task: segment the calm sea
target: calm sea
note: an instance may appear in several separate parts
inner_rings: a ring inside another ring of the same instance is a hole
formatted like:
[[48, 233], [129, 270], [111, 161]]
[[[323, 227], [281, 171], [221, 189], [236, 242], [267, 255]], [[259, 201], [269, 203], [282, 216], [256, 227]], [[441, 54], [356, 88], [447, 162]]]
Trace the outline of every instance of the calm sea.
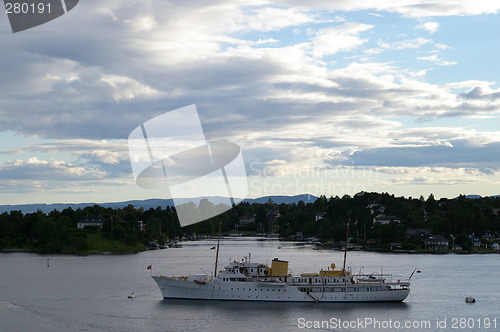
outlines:
[[[313, 303], [256, 303], [221, 301], [163, 300], [147, 266], [152, 265], [153, 274], [180, 275], [197, 274], [205, 271], [210, 274], [214, 271], [215, 241], [183, 242], [183, 248], [150, 251], [128, 255], [97, 255], [91, 256], [43, 255], [20, 253], [0, 253], [0, 331], [300, 331], [309, 330], [332, 331], [478, 331], [500, 331], [500, 255], [423, 255], [352, 252], [348, 253], [348, 263], [354, 272], [380, 272], [398, 274], [408, 277], [416, 267], [423, 272], [413, 275], [411, 295], [402, 303], [363, 303], [359, 304]], [[290, 269], [292, 273], [315, 272], [333, 263], [342, 266], [343, 252], [327, 250], [314, 250], [309, 246], [274, 240], [240, 239], [223, 239], [219, 262], [221, 267], [232, 259], [239, 259], [251, 253], [251, 261], [267, 263], [276, 258], [290, 260]], [[469, 295], [476, 298], [476, 303], [467, 305], [463, 299]], [[133, 291], [135, 298], [127, 298]]]

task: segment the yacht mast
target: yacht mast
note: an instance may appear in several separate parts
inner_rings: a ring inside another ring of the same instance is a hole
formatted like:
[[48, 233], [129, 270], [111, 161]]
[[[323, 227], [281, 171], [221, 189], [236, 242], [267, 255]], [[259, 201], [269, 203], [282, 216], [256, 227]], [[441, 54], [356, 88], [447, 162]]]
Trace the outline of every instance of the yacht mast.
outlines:
[[349, 230], [349, 223], [348, 221], [347, 226], [346, 239], [344, 253], [343, 269], [342, 269], [345, 276], [346, 259], [347, 252], [348, 248]]
[[219, 228], [218, 241], [216, 251], [215, 267], [214, 272], [214, 280], [217, 276], [217, 269], [218, 263], [219, 249], [220, 245], [221, 231], [221, 222], [219, 222]]

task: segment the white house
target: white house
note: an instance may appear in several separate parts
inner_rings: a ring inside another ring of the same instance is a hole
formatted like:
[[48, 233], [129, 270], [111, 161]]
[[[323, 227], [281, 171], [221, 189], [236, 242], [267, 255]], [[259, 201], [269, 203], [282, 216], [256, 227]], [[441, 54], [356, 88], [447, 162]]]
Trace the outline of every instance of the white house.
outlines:
[[239, 224], [242, 225], [246, 225], [255, 223], [256, 218], [255, 214], [253, 215], [245, 215], [240, 217], [239, 220]]
[[105, 221], [105, 219], [103, 217], [99, 216], [88, 216], [81, 219], [81, 220], [77, 222], [77, 227], [78, 229], [82, 229], [86, 226], [97, 226], [102, 229], [103, 224]]
[[378, 214], [373, 220], [374, 223], [384, 224], [388, 224], [391, 222], [400, 223], [400, 219], [395, 216], [386, 215], [382, 214]]
[[424, 241], [424, 245], [425, 249], [436, 250], [441, 250], [448, 249], [449, 242], [443, 236], [439, 235], [432, 235], [425, 239]]

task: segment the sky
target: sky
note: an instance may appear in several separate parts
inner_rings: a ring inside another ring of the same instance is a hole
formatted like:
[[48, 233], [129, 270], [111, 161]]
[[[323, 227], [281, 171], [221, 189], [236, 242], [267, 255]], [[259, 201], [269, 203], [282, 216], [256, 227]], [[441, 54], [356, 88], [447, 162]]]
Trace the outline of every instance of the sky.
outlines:
[[0, 190], [0, 204], [105, 202], [168, 197], [164, 190], [137, 187], [130, 164], [127, 139], [132, 131], [146, 121], [171, 110], [195, 104], [208, 141], [225, 140], [240, 145], [247, 173], [248, 197], [307, 194], [333, 196], [353, 195], [362, 191], [386, 192], [405, 197], [433, 196], [453, 198], [461, 194], [500, 195], [500, 65], [500, 3], [488, 0], [335, 0], [247, 0], [243, 1], [111, 0], [82, 0], [74, 9], [59, 18], [29, 30], [12, 33], [7, 15], [0, 15]]

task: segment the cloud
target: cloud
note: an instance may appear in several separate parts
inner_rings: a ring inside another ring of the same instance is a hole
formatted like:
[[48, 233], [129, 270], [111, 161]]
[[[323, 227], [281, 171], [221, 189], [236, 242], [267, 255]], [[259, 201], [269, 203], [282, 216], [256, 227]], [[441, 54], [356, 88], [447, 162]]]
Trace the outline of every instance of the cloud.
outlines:
[[439, 28], [439, 26], [440, 26], [438, 22], [428, 21], [420, 24], [417, 28], [426, 30], [430, 33], [432, 34], [436, 32]]
[[372, 25], [357, 23], [353, 23], [349, 22], [342, 25], [320, 30], [312, 41], [313, 51], [314, 56], [322, 58], [321, 57], [334, 54], [343, 51], [351, 51], [365, 43], [367, 41], [360, 38], [360, 33], [373, 28]]
[[457, 61], [447, 61], [437, 58], [439, 57], [435, 54], [434, 54], [430, 56], [421, 57], [417, 57], [418, 60], [423, 60], [430, 61], [436, 64], [437, 65], [443, 66], [447, 66], [454, 65], [458, 63]]
[[[2, 163], [2, 181], [31, 174], [39, 179], [74, 181], [117, 181], [131, 175], [125, 139], [134, 128], [152, 117], [189, 104], [196, 103], [208, 139], [226, 139], [240, 143], [249, 159], [260, 163], [274, 174], [288, 174], [308, 160], [316, 167], [329, 167], [337, 163], [343, 165], [376, 165], [390, 161], [401, 167], [424, 167], [435, 164], [449, 167], [494, 167], [495, 160], [484, 159], [487, 152], [496, 152], [496, 139], [484, 140], [476, 150], [471, 147], [480, 140], [458, 135], [458, 131], [471, 133], [463, 128], [419, 128], [437, 119], [447, 118], [452, 126], [455, 119], [496, 117], [500, 106], [496, 84], [478, 77], [436, 84], [427, 77], [431, 65], [445, 66], [459, 63], [441, 59], [437, 54], [422, 56], [422, 51], [452, 49], [445, 44], [434, 41], [428, 36], [439, 28], [436, 17], [448, 15], [471, 15], [497, 12], [500, 5], [493, 2], [353, 1], [279, 1], [271, 5], [262, 0], [225, 2], [217, 0], [201, 1], [104, 1], [88, 0], [76, 11], [41, 28], [36, 32], [2, 37], [3, 59], [1, 63], [0, 131], [13, 131], [20, 135], [48, 139], [52, 142], [6, 151], [20, 159], [13, 164]], [[358, 22], [363, 15], [351, 15], [354, 10], [376, 11], [384, 20], [368, 17], [370, 24]], [[402, 24], [385, 30], [379, 21], [390, 20], [396, 15]], [[448, 163], [430, 153], [451, 157]], [[426, 179], [424, 174], [413, 179]], [[440, 132], [435, 138], [432, 130]], [[387, 159], [378, 159], [379, 153]]]
[[[112, 1], [104, 3], [90, 1], [89, 6], [95, 6], [97, 15], [91, 15], [83, 10], [73, 17], [74, 26], [87, 25], [90, 30], [82, 33], [62, 22], [52, 25], [58, 36], [57, 40], [40, 41], [27, 33], [17, 42], [7, 41], [6, 48], [11, 50], [0, 66], [5, 78], [0, 84], [5, 97], [0, 101], [0, 130], [13, 130], [20, 133], [60, 139], [71, 138], [125, 138], [132, 129], [151, 117], [188, 104], [197, 103], [201, 118], [205, 118], [211, 135], [237, 135], [236, 130], [248, 131], [246, 123], [254, 123], [251, 129], [265, 131], [298, 122], [315, 123], [324, 115], [340, 115], [346, 113], [409, 114], [427, 118], [456, 114], [462, 103], [445, 87], [422, 82], [426, 70], [412, 70], [387, 62], [368, 61], [348, 62], [335, 66], [326, 61], [342, 52], [363, 51], [375, 26], [354, 22], [338, 23], [337, 15], [329, 22], [323, 10], [320, 15], [310, 7], [264, 7], [262, 2], [254, 1], [243, 7], [237, 3], [226, 4], [220, 1], [199, 2], [177, 5], [148, 1], [141, 3]], [[427, 38], [419, 37], [395, 41], [386, 41], [376, 50], [370, 47], [372, 55], [391, 49], [401, 50], [414, 49], [434, 43]], [[286, 35], [286, 29], [302, 25], [311, 29], [297, 40], [279, 40], [280, 36]], [[491, 105], [476, 105], [478, 109], [470, 108], [468, 113], [490, 112], [495, 108]], [[255, 31], [268, 33], [278, 31], [276, 35], [247, 35]], [[341, 2], [339, 10], [350, 4]], [[426, 60], [440, 60], [429, 56]], [[274, 114], [281, 121], [273, 121]]]
[[[50, 143], [44, 143], [10, 151], [3, 152], [4, 155], [32, 155], [23, 159], [7, 160], [0, 164], [0, 193], [25, 193], [36, 196], [40, 192], [47, 193], [51, 195], [70, 194], [85, 194], [92, 193], [101, 195], [113, 190], [118, 187], [125, 188], [133, 183], [126, 141], [111, 142], [88, 140], [57, 140]], [[51, 198], [56, 201], [68, 201], [68, 197]], [[52, 158], [59, 155], [60, 159]], [[49, 157], [44, 159], [40, 156]]]
[[429, 39], [421, 37], [418, 38], [403, 40], [388, 43], [386, 42], [379, 42], [379, 46], [383, 48], [397, 50], [412, 49], [416, 49], [420, 48], [424, 45], [432, 43], [433, 42]]
[[96, 179], [104, 177], [104, 173], [96, 169], [86, 168], [81, 165], [71, 164], [58, 160], [40, 160], [35, 157], [31, 157], [25, 160], [20, 160], [8, 161], [0, 165], [0, 178], [23, 180], [53, 180], [55, 179], [59, 181], [68, 180], [75, 180]]
[[368, 149], [361, 151], [357, 151], [350, 155], [342, 164], [346, 165], [363, 166], [419, 167], [427, 166], [438, 167], [461, 168], [493, 169], [500, 170], [500, 143], [498, 142], [477, 146], [472, 144], [466, 140], [454, 140], [447, 144], [443, 144], [427, 146], [401, 147], [380, 148]]
[[314, 23], [316, 20], [313, 15], [298, 8], [261, 7], [261, 8], [242, 10], [236, 19], [234, 30], [269, 31], [280, 30], [286, 28], [300, 26], [307, 23]]
[[[371, 167], [373, 173], [378, 175], [372, 185], [376, 188], [382, 187], [389, 188], [403, 188], [402, 193], [407, 194], [411, 189], [418, 196], [427, 191], [435, 194], [439, 192], [441, 197], [451, 197], [447, 192], [452, 188], [461, 188], [454, 192], [458, 195], [468, 188], [478, 188], [486, 186], [490, 183], [495, 182], [494, 171], [490, 169], [462, 168], [434, 167]], [[430, 190], [424, 188], [431, 188]]]
[[[417, 0], [403, 0], [401, 1], [387, 0], [374, 1], [368, 0], [355, 1], [343, 0], [333, 2], [328, 0], [311, 0], [307, 2], [307, 7], [328, 9], [340, 11], [374, 10], [398, 13], [408, 17], [430, 17], [460, 15], [470, 15], [493, 14], [500, 12], [500, 4], [487, 0], [467, 0], [457, 1], [453, 0], [433, 1], [433, 2]], [[303, 6], [303, 2], [299, 0], [279, 0], [278, 3], [285, 5]]]
[[491, 89], [487, 86], [483, 87], [479, 86], [476, 86], [468, 91], [459, 95], [460, 97], [465, 99], [468, 100], [496, 100], [500, 98], [500, 89]]
[[104, 75], [100, 77], [100, 81], [111, 87], [113, 97], [115, 101], [129, 100], [133, 99], [137, 97], [143, 97], [156, 98], [160, 97], [163, 93], [155, 89], [140, 83], [135, 80], [128, 77], [115, 75]]
[[[90, 174], [96, 174], [102, 179], [121, 178], [128, 177], [131, 171], [129, 159], [127, 140], [116, 140], [112, 141], [100, 140], [101, 141], [93, 140], [73, 139], [75, 140], [58, 140], [48, 143], [35, 144], [30, 146], [7, 151], [0, 153], [5, 155], [28, 156], [33, 156], [25, 158], [28, 160], [41, 160], [46, 165], [51, 163], [55, 166], [52, 156], [57, 155], [61, 159], [65, 159], [66, 161], [58, 161], [59, 165], [64, 168], [66, 164], [68, 168], [78, 167], [82, 170], [89, 170]], [[59, 180], [59, 175], [52, 168], [48, 168], [46, 173], [47, 179], [55, 180]], [[18, 160], [15, 163], [9, 162], [10, 168], [12, 172], [16, 169], [24, 168], [25, 163]], [[42, 158], [51, 158], [50, 162]], [[86, 180], [83, 175], [80, 180]], [[13, 176], [15, 173], [9, 173]]]

